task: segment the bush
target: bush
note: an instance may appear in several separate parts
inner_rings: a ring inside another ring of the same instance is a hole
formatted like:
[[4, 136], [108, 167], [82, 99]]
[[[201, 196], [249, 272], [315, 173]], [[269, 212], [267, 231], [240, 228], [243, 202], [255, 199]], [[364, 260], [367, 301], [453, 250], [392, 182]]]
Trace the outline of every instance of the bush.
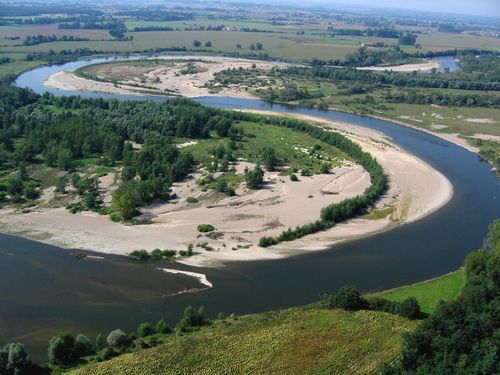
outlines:
[[91, 340], [86, 336], [82, 334], [78, 334], [75, 339], [74, 353], [76, 358], [79, 358], [91, 355], [95, 353], [95, 348]]
[[144, 322], [140, 324], [137, 330], [137, 333], [138, 337], [146, 337], [151, 335], [154, 333], [154, 329], [150, 322]]
[[297, 176], [295, 174], [291, 174], [290, 176], [290, 180], [294, 182], [297, 182], [299, 180]]
[[191, 204], [198, 203], [198, 199], [194, 197], [187, 197], [186, 200], [186, 202]]
[[167, 334], [171, 332], [170, 328], [168, 326], [165, 322], [164, 320], [159, 320], [156, 325], [156, 332], [159, 334]]
[[260, 238], [259, 242], [259, 246], [264, 248], [267, 247], [277, 244], [278, 242], [275, 238], [271, 237], [265, 237], [267, 236]]
[[352, 286], [344, 286], [334, 295], [327, 295], [322, 297], [322, 306], [329, 308], [338, 308], [350, 311], [354, 311], [369, 307], [367, 301], [364, 299], [356, 288]]
[[399, 304], [398, 308], [396, 310], [397, 314], [412, 320], [419, 318], [421, 315], [420, 305], [415, 297], [409, 297]]
[[96, 341], [95, 346], [97, 351], [104, 349], [106, 343], [102, 334], [103, 333], [99, 333], [96, 337]]
[[120, 329], [116, 329], [109, 334], [107, 338], [107, 343], [109, 347], [120, 348], [125, 347], [127, 346], [129, 342], [129, 338], [128, 337], [124, 331]]
[[202, 305], [197, 311], [193, 306], [188, 306], [184, 311], [183, 317], [176, 327], [182, 332], [188, 331], [195, 327], [203, 326], [206, 322], [204, 318], [205, 310]]
[[161, 260], [163, 258], [163, 254], [162, 250], [158, 249], [154, 249], [151, 253], [151, 255], [150, 256], [152, 260]]
[[214, 231], [215, 229], [215, 227], [213, 225], [209, 224], [199, 224], [197, 228], [199, 232], [205, 233]]
[[320, 166], [320, 173], [324, 174], [328, 174], [330, 173], [331, 165], [327, 163], [322, 163]]
[[148, 260], [150, 256], [146, 250], [142, 249], [140, 250], [135, 250], [128, 255], [133, 259], [137, 261], [144, 261]]

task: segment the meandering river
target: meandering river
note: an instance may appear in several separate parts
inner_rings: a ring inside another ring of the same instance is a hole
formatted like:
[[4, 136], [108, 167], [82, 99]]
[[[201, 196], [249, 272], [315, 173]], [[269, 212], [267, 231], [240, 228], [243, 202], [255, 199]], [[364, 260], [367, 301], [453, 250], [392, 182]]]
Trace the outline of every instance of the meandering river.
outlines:
[[[216, 97], [196, 99], [205, 106], [230, 109], [238, 108], [271, 110], [277, 112], [306, 114], [332, 120], [349, 122], [381, 131], [402, 147], [424, 160], [446, 176], [454, 187], [454, 196], [447, 205], [426, 218], [387, 232], [335, 246], [328, 250], [272, 261], [232, 262], [219, 269], [190, 268], [176, 264], [160, 266], [204, 273], [215, 287], [198, 293], [169, 294], [187, 288], [202, 287], [197, 281], [186, 276], [169, 274], [155, 270], [156, 265], [138, 265], [123, 257], [105, 256], [102, 260], [76, 257], [74, 252], [17, 237], [0, 234], [0, 282], [2, 286], [0, 297], [0, 344], [14, 340], [25, 342], [30, 353], [36, 359], [43, 359], [49, 337], [60, 330], [80, 331], [91, 335], [117, 328], [132, 329], [141, 321], [164, 318], [172, 324], [177, 321], [186, 305], [204, 305], [212, 317], [219, 312], [242, 314], [308, 303], [318, 299], [320, 293], [331, 292], [346, 284], [353, 284], [364, 292], [390, 288], [419, 281], [446, 273], [460, 267], [466, 254], [482, 245], [489, 223], [500, 216], [500, 183], [487, 163], [481, 161], [478, 156], [456, 145], [429, 134], [386, 121], [337, 112], [267, 104], [257, 100]], [[93, 59], [56, 66], [42, 67], [20, 75], [15, 85], [30, 88], [39, 93], [48, 91], [56, 95], [78, 94], [90, 97], [166, 100], [162, 98], [71, 92], [47, 88], [42, 84], [49, 75], [62, 70], [70, 71], [87, 64], [99, 62], [104, 59]]]

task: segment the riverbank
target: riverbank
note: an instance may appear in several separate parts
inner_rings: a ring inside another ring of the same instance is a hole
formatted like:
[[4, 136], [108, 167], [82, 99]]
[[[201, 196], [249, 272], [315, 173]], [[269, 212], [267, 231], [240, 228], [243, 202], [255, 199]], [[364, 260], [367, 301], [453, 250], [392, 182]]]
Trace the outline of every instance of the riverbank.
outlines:
[[423, 63], [407, 64], [391, 66], [374, 66], [362, 67], [356, 68], [359, 70], [384, 71], [403, 72], [407, 73], [415, 71], [429, 71], [433, 69], [438, 69], [440, 66], [440, 62], [432, 60], [431, 61], [421, 62]]
[[[108, 94], [135, 95], [178, 95], [191, 98], [207, 96], [227, 96], [241, 98], [253, 98], [252, 94], [244, 87], [233, 85], [207, 88], [205, 85], [214, 79], [214, 75], [224, 70], [230, 69], [234, 70], [255, 68], [268, 70], [283, 65], [283, 63], [216, 56], [185, 57], [179, 56], [159, 56], [159, 57], [128, 61], [130, 65], [136, 64], [137, 66], [122, 66], [120, 61], [90, 65], [81, 69], [80, 75], [72, 72], [61, 71], [51, 75], [44, 82], [45, 86], [61, 90], [93, 92]], [[86, 74], [98, 79], [85, 79]]]
[[[378, 203], [373, 215], [348, 221], [327, 231], [265, 249], [255, 246], [259, 238], [265, 235], [277, 235], [284, 229], [314, 221], [318, 218], [321, 207], [362, 193], [369, 184], [369, 175], [358, 166], [345, 166], [333, 169], [332, 174], [300, 177], [300, 182], [292, 182], [276, 173], [266, 173], [268, 188], [253, 192], [239, 191], [237, 197], [223, 199], [215, 204], [201, 204], [191, 208], [181, 202], [144, 208], [142, 217], [151, 219], [152, 224], [138, 225], [127, 225], [112, 222], [108, 217], [89, 212], [72, 214], [64, 208], [35, 208], [27, 212], [3, 209], [0, 219], [0, 230], [67, 248], [77, 248], [107, 253], [126, 254], [137, 249], [166, 249], [185, 250], [190, 242], [195, 244], [195, 256], [179, 258], [181, 262], [196, 266], [218, 266], [228, 261], [275, 259], [315, 250], [325, 249], [334, 244], [387, 230], [419, 219], [442, 207], [451, 198], [453, 189], [446, 178], [419, 159], [394, 145], [382, 133], [359, 126], [296, 115], [301, 119], [311, 121], [341, 133], [360, 145], [363, 149], [376, 157], [391, 181], [390, 189]], [[212, 223], [223, 236], [215, 238], [200, 237], [196, 229], [199, 223]], [[174, 190], [179, 196], [192, 195], [196, 185], [187, 181], [174, 185]], [[271, 112], [258, 112], [268, 115], [276, 115]], [[330, 190], [333, 194], [323, 194]]]

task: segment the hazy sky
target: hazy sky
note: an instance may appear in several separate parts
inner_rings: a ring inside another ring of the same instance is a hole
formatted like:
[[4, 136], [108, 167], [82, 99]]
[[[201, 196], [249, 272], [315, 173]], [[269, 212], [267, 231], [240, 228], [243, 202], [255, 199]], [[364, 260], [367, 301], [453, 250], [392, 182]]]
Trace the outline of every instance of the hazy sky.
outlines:
[[315, 3], [330, 4], [345, 4], [375, 6], [381, 6], [393, 8], [399, 8], [414, 9], [441, 12], [445, 12], [469, 14], [495, 16], [500, 17], [500, 0], [371, 0], [311, 0]]

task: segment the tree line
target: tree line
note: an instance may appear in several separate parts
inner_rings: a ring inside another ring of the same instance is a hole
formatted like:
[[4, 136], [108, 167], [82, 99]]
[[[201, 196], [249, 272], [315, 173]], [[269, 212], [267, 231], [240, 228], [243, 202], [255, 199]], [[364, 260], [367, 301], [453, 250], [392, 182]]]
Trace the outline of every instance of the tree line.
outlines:
[[[337, 223], [356, 216], [366, 211], [380, 196], [388, 187], [388, 179], [379, 163], [369, 154], [365, 152], [357, 145], [339, 133], [330, 132], [302, 121], [244, 113], [231, 113], [231, 117], [236, 120], [265, 123], [271, 125], [285, 127], [299, 132], [303, 132], [315, 138], [333, 146], [344, 152], [369, 173], [372, 184], [365, 190], [363, 194], [323, 208], [317, 221], [300, 226], [294, 229], [289, 228], [276, 237], [262, 237], [259, 241], [260, 247], [267, 247], [285, 241], [291, 241], [313, 233], [331, 228]], [[251, 174], [253, 180], [256, 173], [258, 178], [259, 172], [257, 171]]]
[[485, 81], [463, 76], [457, 77], [448, 77], [440, 75], [430, 75], [426, 76], [414, 74], [404, 74], [396, 72], [390, 72], [372, 71], [353, 69], [342, 69], [316, 66], [310, 67], [292, 66], [285, 69], [275, 70], [275, 74], [282, 76], [289, 76], [313, 78], [318, 78], [323, 80], [338, 81], [356, 81], [385, 84], [401, 87], [440, 88], [451, 89], [472, 90], [493, 91], [500, 91], [500, 81]]
[[500, 269], [500, 220], [496, 219], [491, 225], [483, 248], [468, 255], [465, 260], [466, 281], [458, 298], [452, 301], [439, 303], [433, 314], [417, 327], [415, 331], [405, 335], [402, 352], [396, 362], [385, 365], [382, 375], [439, 374], [498, 374], [500, 370]]

